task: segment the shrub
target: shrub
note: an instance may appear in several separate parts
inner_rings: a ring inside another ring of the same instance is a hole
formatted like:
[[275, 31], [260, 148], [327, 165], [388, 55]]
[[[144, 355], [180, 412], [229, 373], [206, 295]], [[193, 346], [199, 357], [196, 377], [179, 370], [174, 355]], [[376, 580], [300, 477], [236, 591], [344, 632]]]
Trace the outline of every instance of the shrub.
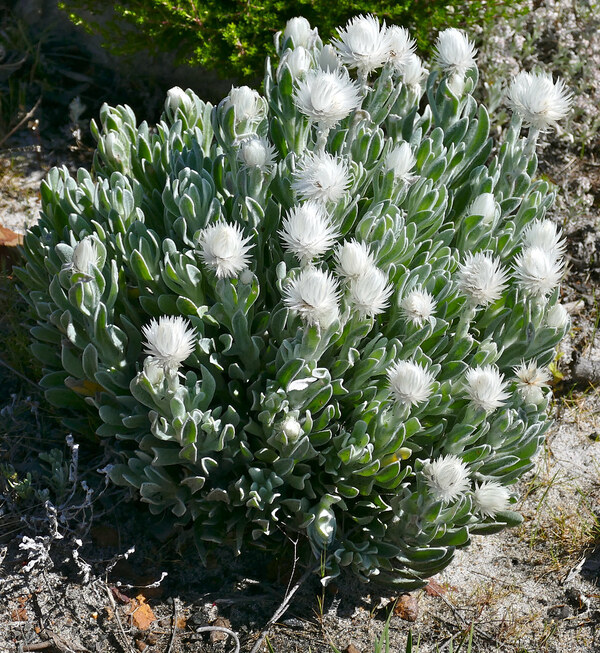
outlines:
[[464, 26], [492, 22], [498, 17], [519, 11], [514, 2], [495, 2], [455, 0], [419, 2], [404, 0], [398, 2], [347, 0], [335, 3], [298, 0], [283, 3], [277, 0], [267, 0], [258, 7], [245, 3], [231, 1], [215, 3], [194, 0], [184, 3], [173, 0], [123, 0], [109, 9], [89, 0], [64, 0], [58, 3], [76, 23], [101, 34], [106, 46], [118, 52], [129, 53], [151, 48], [155, 52], [177, 53], [178, 61], [217, 70], [224, 75], [258, 78], [262, 74], [265, 55], [274, 55], [273, 34], [291, 17], [302, 13], [311, 23], [319, 25], [323, 38], [332, 36], [336, 27], [359, 12], [373, 12], [392, 23], [403, 24], [412, 29], [420, 47], [430, 46], [433, 33], [445, 26]]
[[[192, 524], [200, 551], [212, 544], [275, 546], [301, 533], [324, 561], [328, 580], [346, 566], [363, 578], [377, 577], [409, 590], [444, 568], [472, 534], [492, 533], [519, 522], [509, 487], [529, 468], [547, 427], [548, 365], [569, 321], [558, 300], [564, 244], [554, 224], [544, 217], [555, 196], [546, 181], [534, 180], [536, 135], [568, 111], [569, 94], [546, 77], [518, 76], [510, 89], [515, 112], [505, 138], [493, 156], [488, 113], [471, 95], [478, 78], [473, 46], [462, 32], [451, 28], [440, 35], [433, 70], [427, 78], [407, 31], [383, 27], [373, 16], [353, 19], [332, 45], [325, 45], [304, 19], [292, 19], [278, 39], [281, 57], [275, 70], [267, 63], [264, 97], [247, 87], [234, 88], [216, 108], [175, 87], [169, 92], [161, 122], [152, 130], [125, 106], [101, 108], [100, 125], [91, 124], [98, 142], [93, 175], [81, 168], [74, 179], [65, 168], [52, 170], [42, 185], [42, 220], [25, 237], [26, 266], [18, 273], [36, 318], [33, 349], [46, 368], [42, 383], [49, 401], [64, 409], [68, 427], [86, 433], [90, 413], [101, 420], [95, 432], [116, 461], [109, 474], [115, 483], [134, 489], [155, 515], [170, 510], [183, 524]], [[523, 121], [531, 125], [526, 138], [520, 136]]]

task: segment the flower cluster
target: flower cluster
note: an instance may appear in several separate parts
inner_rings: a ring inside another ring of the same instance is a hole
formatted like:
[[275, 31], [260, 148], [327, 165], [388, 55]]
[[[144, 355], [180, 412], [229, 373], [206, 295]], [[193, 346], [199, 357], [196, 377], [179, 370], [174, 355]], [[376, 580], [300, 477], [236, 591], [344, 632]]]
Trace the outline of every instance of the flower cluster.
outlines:
[[429, 75], [408, 32], [370, 15], [352, 18], [327, 45], [305, 19], [293, 18], [278, 36], [279, 61], [267, 64], [263, 95], [247, 87], [236, 87], [214, 108], [189, 90], [171, 89], [160, 124], [152, 131], [126, 107], [104, 108], [92, 131], [98, 141], [94, 176], [82, 169], [73, 179], [65, 168], [52, 170], [43, 185], [42, 221], [25, 238], [26, 267], [18, 272], [36, 317], [34, 350], [48, 371], [41, 382], [49, 400], [63, 409], [72, 431], [86, 431], [91, 423], [114, 459], [109, 478], [135, 490], [153, 513], [169, 512], [194, 531], [200, 550], [229, 541], [238, 551], [251, 542], [278, 548], [293, 535], [324, 559], [325, 583], [346, 566], [365, 579], [375, 577], [410, 590], [450, 563], [456, 547], [467, 545], [471, 534], [493, 532], [519, 522], [510, 486], [528, 469], [548, 423], [549, 365], [570, 321], [558, 298], [565, 246], [559, 229], [545, 217], [553, 198], [547, 182], [535, 179], [535, 135], [520, 136], [521, 119], [534, 131], [559, 118], [569, 102], [561, 83], [534, 81], [555, 102], [553, 114], [543, 102], [531, 103], [523, 76], [514, 82], [515, 127], [495, 150], [489, 135], [489, 114], [471, 95], [477, 81], [475, 50], [465, 33], [452, 29], [441, 32]]

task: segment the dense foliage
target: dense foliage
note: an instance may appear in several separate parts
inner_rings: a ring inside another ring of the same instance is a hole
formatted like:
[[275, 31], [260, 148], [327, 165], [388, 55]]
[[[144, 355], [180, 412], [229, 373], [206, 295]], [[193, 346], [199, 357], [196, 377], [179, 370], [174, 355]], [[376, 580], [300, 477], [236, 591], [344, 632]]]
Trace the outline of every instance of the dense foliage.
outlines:
[[496, 18], [519, 10], [519, 3], [455, 0], [401, 0], [395, 3], [383, 0], [343, 0], [333, 3], [320, 0], [309, 2], [305, 0], [266, 0], [259, 5], [229, 0], [218, 2], [199, 0], [122, 0], [109, 6], [89, 0], [62, 0], [58, 3], [76, 23], [102, 35], [106, 46], [113, 50], [124, 53], [150, 49], [155, 51], [177, 53], [179, 61], [216, 70], [225, 76], [257, 77], [262, 75], [265, 55], [274, 55], [273, 35], [287, 19], [300, 14], [318, 26], [323, 39], [332, 37], [337, 26], [359, 12], [373, 12], [389, 22], [410, 27], [421, 49], [430, 46], [437, 30], [450, 26], [466, 27], [475, 24], [493, 22]]
[[193, 528], [201, 551], [213, 543], [276, 545], [300, 534], [324, 560], [327, 579], [347, 566], [366, 580], [375, 575], [408, 590], [445, 567], [473, 533], [492, 533], [519, 521], [509, 487], [530, 467], [547, 425], [548, 367], [569, 320], [558, 300], [564, 241], [545, 215], [554, 198], [547, 182], [535, 179], [537, 135], [566, 114], [571, 100], [564, 86], [543, 75], [518, 75], [509, 88], [514, 117], [494, 156], [488, 112], [471, 95], [478, 81], [474, 45], [456, 28], [441, 32], [428, 76], [407, 31], [366, 16], [352, 20], [328, 46], [304, 19], [292, 19], [277, 40], [280, 57], [275, 69], [268, 62], [263, 96], [247, 87], [234, 88], [216, 108], [175, 87], [169, 92], [161, 122], [152, 130], [126, 106], [104, 107], [92, 130], [98, 142], [93, 172], [52, 169], [42, 187], [42, 219], [25, 237], [26, 266], [18, 274], [36, 318], [33, 350], [43, 364], [47, 400], [65, 410], [65, 423], [91, 438], [90, 422], [115, 463], [108, 474], [115, 483], [132, 488], [156, 515], [168, 511]]

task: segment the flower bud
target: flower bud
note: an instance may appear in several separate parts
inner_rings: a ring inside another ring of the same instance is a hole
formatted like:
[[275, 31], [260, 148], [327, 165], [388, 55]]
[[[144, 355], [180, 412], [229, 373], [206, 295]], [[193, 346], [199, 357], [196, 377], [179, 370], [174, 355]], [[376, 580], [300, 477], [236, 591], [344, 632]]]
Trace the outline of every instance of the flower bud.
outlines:
[[176, 86], [167, 91], [167, 98], [165, 104], [165, 108], [170, 111], [174, 116], [178, 109], [181, 109], [185, 113], [192, 107], [192, 101], [188, 95], [178, 86]]

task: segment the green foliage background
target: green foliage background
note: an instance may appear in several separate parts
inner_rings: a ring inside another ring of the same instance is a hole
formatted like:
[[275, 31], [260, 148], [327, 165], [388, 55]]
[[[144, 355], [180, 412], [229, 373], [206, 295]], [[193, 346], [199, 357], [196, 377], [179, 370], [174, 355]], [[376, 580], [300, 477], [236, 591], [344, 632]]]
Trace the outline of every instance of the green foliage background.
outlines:
[[107, 6], [94, 0], [61, 0], [58, 5], [67, 12], [73, 21], [89, 30], [100, 34], [111, 51], [123, 54], [149, 49], [154, 52], [171, 52], [176, 54], [178, 62], [214, 69], [224, 76], [255, 77], [262, 75], [264, 56], [274, 54], [273, 35], [292, 17], [302, 15], [314, 26], [318, 26], [320, 35], [327, 39], [352, 16], [363, 13], [374, 13], [387, 22], [406, 26], [411, 30], [421, 49], [425, 49], [433, 42], [439, 29], [453, 26], [464, 27], [490, 22], [499, 16], [522, 10], [519, 2], [487, 2], [483, 0], [400, 0], [396, 2], [376, 0], [341, 0], [337, 2], [314, 0], [126, 0]]

